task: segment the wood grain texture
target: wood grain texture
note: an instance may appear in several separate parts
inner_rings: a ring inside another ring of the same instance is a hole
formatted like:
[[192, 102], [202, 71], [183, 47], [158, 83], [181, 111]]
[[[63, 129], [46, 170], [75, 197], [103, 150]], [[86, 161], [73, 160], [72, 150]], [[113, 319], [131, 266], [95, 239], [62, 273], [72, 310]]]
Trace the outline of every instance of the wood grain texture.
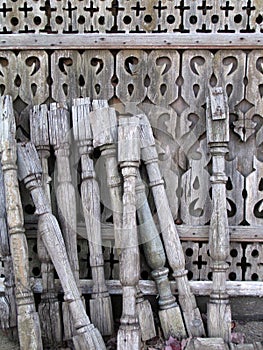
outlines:
[[213, 281], [213, 288], [208, 305], [208, 332], [210, 337], [222, 337], [228, 344], [231, 340], [231, 313], [228, 296], [226, 289], [226, 272], [228, 268], [226, 261], [229, 254], [229, 236], [227, 215], [226, 202], [226, 184], [227, 178], [225, 174], [225, 155], [228, 151], [227, 147], [229, 140], [229, 112], [226, 97], [222, 88], [214, 88], [209, 91], [207, 115], [207, 139], [212, 157], [212, 171], [211, 182], [212, 186], [213, 206], [209, 234], [209, 250], [212, 261]]
[[[54, 266], [46, 248], [39, 233], [37, 233], [37, 246], [38, 254], [41, 264], [41, 270], [43, 285], [43, 291], [38, 309], [39, 316], [41, 325], [43, 345], [46, 346], [56, 346], [62, 342], [62, 317], [58, 300], [54, 286]], [[44, 104], [42, 105], [35, 105], [30, 112], [30, 132], [31, 140], [37, 149], [41, 164], [42, 170], [42, 185], [47, 199], [51, 207], [51, 202], [50, 185], [51, 179], [49, 175], [48, 160], [50, 156], [49, 131], [48, 128], [48, 106]]]
[[28, 252], [28, 248], [25, 234], [23, 213], [20, 194], [18, 185], [17, 172], [17, 147], [15, 137], [15, 120], [11, 96], [3, 96], [0, 101], [0, 106], [1, 148], [2, 156], [1, 160], [3, 172], [6, 205], [7, 221], [10, 244], [10, 249], [13, 261], [13, 266], [16, 286], [15, 293], [17, 308], [17, 321], [19, 340], [21, 349], [42, 349], [42, 345], [40, 325], [38, 315], [36, 312], [33, 296], [29, 281]]
[[15, 291], [15, 280], [13, 268], [13, 263], [11, 254], [10, 247], [7, 224], [6, 219], [6, 205], [5, 198], [4, 181], [2, 167], [0, 162], [0, 242], [1, 240], [0, 249], [0, 253], [1, 259], [4, 265], [4, 291], [5, 295], [1, 297], [1, 328], [6, 330], [12, 338], [12, 332], [15, 336], [17, 323], [16, 316], [17, 312], [16, 308]]
[[69, 34], [58, 34], [54, 35], [36, 34], [29, 36], [25, 34], [6, 34], [0, 41], [0, 46], [2, 50], [23, 49], [43, 49], [47, 48], [58, 49], [66, 49], [69, 47], [73, 49], [85, 48], [90, 49], [109, 49], [113, 48], [118, 49], [141, 49], [145, 48], [160, 49], [198, 49], [202, 48], [207, 49], [221, 49], [223, 48], [231, 50], [235, 48], [254, 49], [261, 49], [263, 45], [262, 35], [259, 33], [226, 34], [228, 35], [214, 34], [163, 34], [140, 34], [134, 33], [131, 37], [124, 34], [106, 35], [108, 34], [79, 34], [73, 36]]
[[158, 164], [158, 158], [154, 140], [151, 128], [146, 116], [142, 115], [141, 118], [141, 156], [146, 166], [149, 179], [149, 185], [152, 191], [164, 243], [165, 249], [169, 263], [173, 271], [173, 275], [176, 279], [179, 291], [179, 302], [182, 310], [187, 331], [189, 335], [203, 335], [205, 334], [202, 320], [193, 295], [190, 289], [189, 283], [186, 276], [187, 272], [185, 269], [185, 260], [179, 236], [172, 217], [164, 187], [163, 181]]
[[118, 132], [118, 159], [123, 177], [123, 211], [122, 232], [121, 243], [120, 266], [120, 280], [123, 290], [123, 306], [120, 327], [118, 331], [117, 342], [117, 346], [118, 350], [139, 350], [141, 346], [141, 337], [136, 306], [137, 285], [139, 281], [139, 268], [140, 264], [139, 259], [138, 239], [136, 223], [136, 208], [135, 189], [137, 170], [139, 166], [140, 153], [139, 144], [139, 117], [128, 117], [122, 116], [119, 121]]
[[90, 108], [90, 102], [87, 97], [86, 99], [75, 99], [73, 109], [72, 107], [74, 137], [77, 142], [81, 159], [81, 174], [82, 178], [81, 189], [81, 198], [86, 227], [86, 233], [89, 246], [90, 263], [93, 281], [93, 289], [92, 298], [90, 301], [90, 307], [91, 319], [94, 324], [100, 331], [104, 335], [109, 335], [113, 334], [114, 327], [111, 300], [105, 283], [104, 266], [104, 261], [102, 247], [100, 217], [100, 194], [92, 157], [93, 153], [92, 137], [91, 132], [89, 116]]
[[41, 179], [41, 167], [37, 152], [32, 143], [18, 144], [19, 176], [29, 190], [36, 208], [36, 212], [39, 217], [38, 226], [39, 224], [39, 232], [55, 267], [63, 287], [64, 295], [64, 299], [68, 304], [72, 319], [75, 331], [73, 335], [73, 342], [78, 350], [83, 350], [88, 347], [95, 350], [105, 349], [104, 343], [100, 334], [90, 321], [86, 313], [74, 275], [70, 265], [68, 256], [63, 238], [57, 219], [51, 213], [50, 206], [43, 190]]
[[[230, 297], [262, 297], [263, 295], [262, 288], [263, 286], [263, 282], [253, 281], [226, 281], [226, 287], [227, 291]], [[199, 296], [209, 296], [212, 290], [212, 281], [189, 281], [189, 284], [194, 295]], [[144, 295], [157, 295], [158, 292], [155, 281], [141, 280], [139, 282], [139, 287]], [[121, 284], [119, 280], [107, 280], [106, 282], [110, 295], [122, 295], [122, 289]], [[92, 280], [87, 280], [83, 279], [81, 282], [81, 289], [83, 294], [92, 294], [92, 286], [93, 284]], [[36, 278], [32, 278], [31, 283], [32, 283], [34, 292], [38, 293], [42, 293], [42, 283], [41, 279]], [[173, 295], [178, 295], [178, 289], [175, 281], [169, 282], [171, 290]], [[59, 280], [55, 280], [55, 285], [56, 291], [61, 292], [63, 291], [61, 284]], [[2, 292], [3, 288], [1, 279], [0, 280], [0, 289]]]
[[171, 291], [168, 279], [168, 269], [164, 267], [166, 259], [163, 245], [153, 219], [152, 215], [145, 192], [145, 187], [142, 181], [139, 171], [137, 173], [136, 196], [136, 201], [137, 215], [139, 227], [139, 236], [140, 242], [143, 246], [143, 248], [148, 265], [152, 268], [152, 276], [155, 280], [158, 291], [159, 298], [158, 302], [160, 307], [159, 316], [161, 323], [164, 336], [167, 340], [171, 336], [178, 338], [184, 337], [186, 336], [186, 332], [179, 306], [171, 292]]
[[[94, 100], [92, 106], [92, 111], [90, 115], [91, 126], [93, 135], [94, 147], [98, 147], [101, 151], [101, 155], [105, 162], [106, 178], [110, 198], [109, 205], [112, 211], [113, 218], [114, 238], [114, 246], [119, 250], [121, 242], [122, 214], [122, 179], [118, 168], [117, 153], [117, 118], [115, 109], [108, 107], [107, 101], [98, 101]], [[100, 128], [102, 124], [104, 127]]]

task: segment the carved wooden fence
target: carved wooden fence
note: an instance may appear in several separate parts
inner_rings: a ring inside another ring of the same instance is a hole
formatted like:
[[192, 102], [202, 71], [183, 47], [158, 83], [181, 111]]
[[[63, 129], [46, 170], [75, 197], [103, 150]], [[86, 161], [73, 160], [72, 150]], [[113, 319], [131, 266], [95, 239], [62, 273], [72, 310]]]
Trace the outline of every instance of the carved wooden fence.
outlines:
[[[232, 244], [229, 259], [230, 267], [229, 280], [262, 280], [262, 255], [260, 226], [262, 221], [262, 154], [261, 150], [262, 138], [262, 96], [263, 76], [262, 71], [263, 51], [221, 50], [214, 52], [207, 50], [187, 50], [181, 51], [173, 50], [121, 50], [116, 53], [108, 50], [61, 50], [51, 53], [43, 51], [21, 51], [17, 53], [10, 51], [1, 51], [1, 69], [0, 84], [2, 93], [12, 95], [19, 120], [18, 134], [21, 139], [29, 135], [28, 122], [28, 114], [33, 105], [53, 100], [57, 101], [64, 100], [70, 105], [75, 96], [90, 96], [97, 99], [106, 99], [119, 111], [145, 112], [149, 117], [159, 145], [159, 161], [167, 188], [173, 189], [167, 192], [174, 219], [179, 224], [178, 228], [185, 248], [190, 280], [208, 280], [210, 275], [209, 254], [206, 244], [208, 230], [206, 225], [209, 221], [211, 213], [210, 176], [211, 161], [206, 149], [205, 103], [206, 89], [210, 86], [223, 86], [227, 93], [229, 103], [231, 136], [230, 151], [226, 162], [228, 215]], [[27, 222], [33, 221], [32, 208], [25, 200], [24, 204]], [[102, 216], [106, 222], [109, 214], [105, 205]]]
[[[185, 255], [189, 279], [196, 295], [209, 295], [209, 282], [212, 278], [211, 260], [208, 244], [208, 235], [212, 204], [210, 176], [212, 172], [212, 162], [207, 146], [206, 124], [207, 96], [209, 87], [223, 87], [228, 99], [230, 135], [229, 152], [226, 158], [226, 190], [227, 208], [230, 237], [230, 253], [227, 259], [229, 267], [227, 274], [228, 280], [234, 282], [228, 286], [231, 295], [262, 295], [263, 269], [262, 223], [263, 219], [263, 155], [262, 151], [263, 135], [262, 131], [263, 99], [263, 10], [259, 0], [231, 0], [227, 1], [199, 0], [134, 1], [124, 0], [84, 0], [14, 1], [2, 0], [0, 7], [0, 95], [12, 95], [16, 115], [18, 140], [24, 141], [30, 137], [29, 114], [34, 105], [64, 101], [71, 109], [74, 98], [88, 96], [92, 99], [104, 99], [120, 113], [147, 114], [153, 129], [158, 151], [159, 164], [165, 183], [169, 203], [180, 237]], [[104, 251], [105, 274], [110, 293], [120, 293], [118, 256], [114, 246], [112, 215], [103, 162], [99, 152], [95, 152], [96, 170], [101, 191], [101, 220]], [[36, 220], [33, 203], [25, 190], [21, 185], [27, 239], [29, 248], [29, 266], [36, 293], [41, 291], [41, 272], [36, 239]], [[80, 208], [81, 200], [77, 195], [78, 250], [80, 286], [83, 294], [91, 293], [91, 274], [88, 243], [83, 239], [85, 228], [84, 217]], [[141, 254], [140, 286], [145, 294], [157, 293], [143, 254]], [[77, 189], [80, 182], [78, 166], [79, 159], [73, 149], [71, 157], [73, 181]], [[254, 282], [253, 287], [245, 285], [240, 289], [234, 281]], [[57, 171], [55, 162], [50, 161], [51, 173]], [[6, 273], [2, 267], [1, 278]], [[173, 292], [176, 287], [172, 281]]]

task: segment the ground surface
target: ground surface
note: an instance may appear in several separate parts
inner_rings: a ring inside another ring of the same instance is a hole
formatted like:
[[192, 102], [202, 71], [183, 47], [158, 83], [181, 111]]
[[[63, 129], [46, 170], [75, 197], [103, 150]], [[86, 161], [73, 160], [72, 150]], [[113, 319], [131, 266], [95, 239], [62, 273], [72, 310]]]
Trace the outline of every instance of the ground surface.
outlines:
[[[248, 343], [263, 341], [263, 322], [247, 321], [246, 322], [238, 321], [234, 330], [235, 332], [239, 332], [244, 333], [245, 337], [245, 342]], [[9, 340], [6, 334], [2, 331], [0, 331], [0, 350], [20, 350], [20, 349], [18, 344], [14, 342]]]

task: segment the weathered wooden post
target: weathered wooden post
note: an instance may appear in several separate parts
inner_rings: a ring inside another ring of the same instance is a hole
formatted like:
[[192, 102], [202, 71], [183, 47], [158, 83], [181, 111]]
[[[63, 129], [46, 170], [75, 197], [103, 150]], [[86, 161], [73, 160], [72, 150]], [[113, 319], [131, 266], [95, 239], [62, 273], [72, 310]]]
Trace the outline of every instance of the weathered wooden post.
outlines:
[[[205, 334], [204, 328], [199, 309], [197, 307], [195, 298], [190, 289], [189, 282], [187, 278], [187, 270], [185, 270], [185, 259], [178, 233], [173, 220], [164, 186], [164, 182], [161, 175], [158, 163], [158, 155], [156, 150], [155, 143], [150, 124], [146, 116], [141, 114], [140, 132], [141, 144], [141, 157], [146, 166], [149, 179], [149, 185], [152, 191], [156, 208], [163, 239], [168, 260], [170, 265], [173, 270], [173, 276], [175, 277], [177, 284], [179, 296], [179, 301], [182, 311], [187, 331], [189, 336], [201, 336]], [[177, 331], [180, 333], [182, 328], [181, 323]], [[179, 313], [179, 307], [177, 307]]]
[[23, 350], [42, 350], [42, 344], [39, 318], [35, 308], [34, 299], [29, 280], [28, 249], [25, 233], [23, 212], [17, 178], [17, 145], [15, 137], [16, 131], [15, 119], [11, 96], [3, 96], [0, 101], [0, 133], [1, 141], [0, 145], [2, 155], [1, 160], [3, 172], [5, 196], [6, 203], [7, 221], [10, 243], [10, 248], [13, 261], [13, 265], [15, 280], [15, 292], [17, 308], [17, 322], [20, 347]]
[[64, 293], [64, 299], [68, 304], [72, 319], [74, 329], [73, 342], [76, 350], [84, 350], [89, 349], [98, 350], [102, 350], [106, 349], [105, 345], [101, 336], [97, 329], [90, 322], [85, 310], [77, 284], [72, 270], [69, 261], [61, 231], [55, 216], [51, 212], [50, 205], [46, 197], [42, 186], [41, 175], [42, 171], [37, 152], [33, 144], [29, 142], [28, 143], [18, 144], [18, 159], [19, 179], [24, 181], [26, 187], [30, 192], [32, 198], [36, 209], [36, 213], [39, 217], [38, 222], [38, 234], [40, 234], [54, 265], [61, 282]]
[[90, 264], [92, 272], [93, 286], [92, 298], [90, 301], [90, 316], [93, 323], [100, 331], [104, 335], [112, 335], [114, 330], [113, 318], [111, 300], [106, 285], [104, 271], [104, 259], [102, 249], [100, 214], [100, 196], [98, 184], [96, 180], [93, 161], [93, 147], [89, 116], [90, 108], [90, 98], [81, 98], [75, 99], [72, 108], [73, 129], [74, 137], [77, 142], [79, 151], [81, 158], [81, 174], [82, 178], [81, 189], [81, 198], [86, 227], [87, 238], [89, 246], [90, 256]]
[[50, 110], [48, 115], [49, 121], [49, 126], [50, 144], [54, 146], [55, 154], [56, 158], [57, 174], [56, 199], [57, 199], [58, 213], [59, 220], [62, 230], [71, 267], [77, 283], [79, 285], [79, 267], [77, 251], [77, 234], [76, 211], [76, 202], [75, 189], [72, 183], [69, 158], [70, 154], [70, 128], [69, 113], [65, 105], [57, 103], [50, 103]]
[[140, 266], [138, 240], [136, 222], [136, 203], [135, 190], [137, 170], [139, 166], [140, 154], [139, 131], [139, 119], [137, 116], [129, 117], [123, 116], [119, 119], [118, 136], [118, 159], [121, 169], [124, 181], [123, 198], [123, 218], [121, 244], [120, 265], [120, 281], [122, 285], [123, 295], [123, 309], [121, 319], [121, 324], [118, 332], [117, 341], [117, 350], [140, 350], [141, 335], [136, 307], [136, 297]]
[[5, 274], [4, 283], [5, 295], [1, 297], [0, 303], [1, 305], [0, 320], [1, 327], [7, 331], [8, 329], [9, 336], [15, 338], [17, 335], [17, 324], [16, 320], [17, 316], [15, 294], [14, 287], [15, 289], [15, 284], [12, 258], [10, 250], [10, 245], [7, 226], [6, 219], [6, 204], [4, 186], [4, 181], [2, 167], [0, 162], [0, 252], [4, 266], [4, 276]]
[[226, 273], [228, 266], [226, 260], [229, 254], [229, 237], [228, 222], [226, 204], [226, 186], [227, 178], [225, 172], [225, 156], [228, 151], [229, 133], [229, 115], [227, 101], [225, 96], [221, 87], [210, 88], [208, 101], [207, 102], [207, 140], [212, 158], [212, 174], [211, 178], [212, 188], [212, 200], [213, 206], [209, 232], [209, 249], [212, 262], [211, 266], [213, 274], [213, 287], [208, 306], [208, 333], [210, 337], [219, 337], [223, 338], [225, 342], [230, 342], [231, 336], [231, 313], [228, 295], [226, 289]]
[[[145, 186], [142, 181], [139, 171], [138, 170], [136, 189], [136, 200], [137, 214], [139, 225], [139, 231], [140, 243], [142, 243], [147, 263], [153, 269], [152, 274], [153, 277], [156, 282], [159, 298], [158, 302], [160, 307], [159, 316], [164, 336], [167, 340], [171, 336], [178, 338], [186, 337], [186, 332], [181, 313], [177, 304], [175, 298], [172, 294], [168, 278], [168, 268], [164, 267], [166, 260], [166, 258], [162, 242], [158, 231], [154, 222], [150, 208], [147, 199], [145, 191]], [[142, 313], [143, 318], [145, 314]]]
[[92, 105], [92, 110], [90, 113], [90, 119], [93, 136], [93, 142], [94, 148], [98, 147], [101, 152], [101, 156], [104, 157], [107, 180], [107, 185], [109, 189], [111, 207], [113, 214], [114, 233], [115, 241], [115, 247], [119, 253], [121, 236], [122, 218], [122, 180], [118, 170], [117, 153], [117, 119], [115, 109], [108, 106], [108, 102], [105, 100], [93, 100]]
[[[107, 182], [109, 189], [113, 214], [113, 218], [115, 237], [115, 247], [120, 254], [120, 250], [122, 219], [122, 180], [119, 173], [118, 167], [116, 150], [117, 136], [117, 124], [116, 111], [112, 108], [108, 107], [108, 104], [106, 100], [93, 100], [92, 106], [93, 110], [90, 114], [91, 120], [91, 124], [94, 134], [94, 145], [99, 148], [101, 152], [101, 156], [105, 157], [105, 164], [107, 175]], [[145, 300], [142, 294], [138, 290], [136, 304], [137, 302], [137, 311], [141, 330], [142, 340], [152, 339], [156, 334], [150, 302]], [[104, 128], [100, 128], [102, 124]]]
[[[58, 218], [64, 239], [69, 260], [77, 284], [79, 287], [79, 266], [77, 248], [77, 231], [76, 202], [75, 189], [72, 182], [69, 157], [70, 155], [70, 141], [71, 137], [70, 132], [70, 128], [69, 113], [66, 107], [63, 103], [50, 103], [50, 110], [48, 114], [49, 126], [50, 144], [54, 146], [55, 154], [56, 157], [57, 183], [55, 190], [58, 210]], [[68, 314], [67, 304], [63, 303], [62, 306], [63, 311], [64, 335], [64, 340], [70, 340], [72, 336], [72, 331]]]
[[[62, 329], [60, 309], [58, 299], [55, 292], [54, 279], [54, 267], [40, 235], [38, 233], [37, 238], [37, 244], [38, 256], [41, 263], [42, 284], [43, 290], [41, 296], [41, 301], [38, 307], [38, 311], [40, 319], [41, 325], [43, 344], [45, 346], [51, 346], [53, 347], [62, 342]], [[47, 105], [43, 104], [44, 105], [35, 105], [30, 112], [30, 133], [31, 141], [37, 149], [41, 164], [42, 170], [42, 183], [45, 194], [51, 206], [50, 185], [51, 179], [49, 175], [48, 166], [48, 159], [50, 155], [50, 148], [48, 126], [48, 110]]]
[[[108, 107], [108, 104], [106, 100], [93, 100], [92, 105], [93, 111], [90, 113], [91, 125], [93, 133], [94, 142], [94, 146], [99, 148], [101, 152], [101, 156], [105, 158], [105, 165], [107, 176], [107, 184], [109, 189], [111, 206], [113, 217], [115, 240], [115, 247], [120, 254], [120, 250], [122, 219], [122, 180], [118, 168], [116, 144], [117, 144], [117, 123], [116, 112], [114, 108]], [[138, 291], [137, 296], [137, 311], [141, 330], [142, 340], [147, 340], [153, 338], [156, 334], [150, 302], [145, 300], [142, 294]]]

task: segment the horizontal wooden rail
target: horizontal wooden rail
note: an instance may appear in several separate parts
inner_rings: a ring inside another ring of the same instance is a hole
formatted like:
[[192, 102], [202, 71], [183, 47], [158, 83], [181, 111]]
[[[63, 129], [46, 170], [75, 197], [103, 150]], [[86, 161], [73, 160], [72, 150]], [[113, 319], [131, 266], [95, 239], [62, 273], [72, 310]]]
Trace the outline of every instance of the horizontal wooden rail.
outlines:
[[[227, 281], [227, 291], [231, 297], [263, 297], [263, 282], [253, 281]], [[212, 281], [190, 281], [190, 286], [195, 296], [209, 296], [212, 289]], [[155, 282], [150, 280], [140, 280], [139, 285], [141, 290], [144, 295], [157, 295], [158, 293]], [[121, 284], [119, 280], [107, 280], [106, 282], [108, 290], [111, 295], [122, 295], [122, 289]], [[93, 284], [92, 280], [86, 280], [80, 279], [80, 287], [83, 294], [91, 294]], [[39, 278], [31, 278], [31, 284], [35, 293], [42, 293], [42, 280]], [[59, 280], [57, 279], [55, 283], [56, 292], [63, 293], [63, 291]], [[176, 295], [178, 292], [175, 281], [170, 282], [172, 293]], [[0, 293], [4, 292], [4, 279], [0, 277]]]
[[[227, 291], [230, 296], [234, 297], [238, 296], [263, 297], [263, 282], [237, 281], [227, 281]], [[197, 296], [205, 296], [210, 295], [212, 288], [212, 281], [190, 281], [190, 286], [193, 292]], [[158, 294], [155, 282], [148, 280], [140, 280], [139, 285], [141, 290], [144, 295], [156, 295]], [[106, 283], [110, 294], [115, 295], [122, 295], [122, 289], [121, 284], [119, 280], [107, 280]], [[92, 280], [80, 280], [80, 287], [83, 294], [92, 294], [92, 286], [93, 284]], [[32, 278], [33, 291], [36, 293], [42, 293], [42, 283], [41, 279]], [[175, 281], [170, 282], [172, 293], [176, 295], [178, 292]], [[56, 291], [63, 293], [62, 288], [59, 280], [55, 280]], [[1, 284], [0, 286], [0, 292], [1, 290]]]
[[2, 34], [0, 38], [0, 49], [5, 50], [17, 49], [21, 50], [36, 49], [127, 49], [161, 49], [165, 48], [184, 49], [232, 49], [236, 48], [247, 49], [259, 49], [263, 47], [263, 33], [257, 33], [197, 33], [151, 34], [141, 33], [128, 34], [122, 34], [29, 34]]
[[[263, 226], [230, 226], [229, 229], [231, 242], [246, 242], [250, 243], [257, 242], [263, 242]], [[209, 226], [196, 226], [180, 225], [176, 225], [181, 241], [204, 241], [202, 242], [208, 241], [208, 234]], [[113, 225], [109, 224], [108, 225], [102, 224], [102, 238], [106, 246], [108, 241], [114, 241]], [[32, 224], [25, 225], [26, 230], [26, 234], [28, 238], [32, 238], [36, 237], [36, 225]], [[85, 238], [86, 236], [84, 223], [80, 223], [77, 228], [79, 236]]]

